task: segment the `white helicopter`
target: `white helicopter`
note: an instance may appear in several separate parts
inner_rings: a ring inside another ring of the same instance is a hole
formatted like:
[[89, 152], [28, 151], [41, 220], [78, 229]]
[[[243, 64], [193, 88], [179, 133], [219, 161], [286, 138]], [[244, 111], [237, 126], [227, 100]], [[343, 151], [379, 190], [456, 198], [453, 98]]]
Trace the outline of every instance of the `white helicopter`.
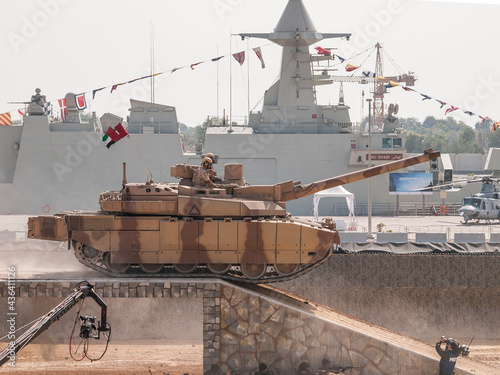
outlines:
[[481, 191], [469, 197], [463, 198], [462, 205], [458, 210], [463, 219], [461, 223], [465, 224], [474, 219], [478, 224], [482, 219], [488, 223], [492, 220], [500, 220], [500, 188], [495, 186], [493, 182], [500, 182], [500, 179], [489, 177], [482, 177], [482, 178], [470, 180], [456, 181], [452, 184], [447, 184], [433, 187], [433, 188], [455, 185], [463, 186], [464, 184], [478, 182], [482, 183]]

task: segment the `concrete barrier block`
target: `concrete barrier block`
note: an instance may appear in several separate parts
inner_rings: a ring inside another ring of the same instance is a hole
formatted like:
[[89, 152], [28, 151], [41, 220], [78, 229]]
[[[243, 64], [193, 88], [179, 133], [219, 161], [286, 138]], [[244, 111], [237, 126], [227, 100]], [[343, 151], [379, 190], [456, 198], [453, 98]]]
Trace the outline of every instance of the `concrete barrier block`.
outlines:
[[339, 232], [341, 242], [366, 242], [367, 240], [367, 233], [365, 232]]
[[500, 233], [491, 233], [490, 238], [490, 242], [499, 243], [500, 243]]
[[383, 232], [381, 233], [377, 233], [377, 242], [384, 243], [392, 242], [393, 243], [403, 243], [408, 242], [408, 234], [406, 233], [401, 233]]
[[434, 243], [446, 243], [447, 241], [447, 234], [445, 233], [416, 233], [415, 238], [416, 236], [416, 242], [420, 242], [421, 243], [425, 242]]
[[454, 236], [454, 242], [457, 243], [478, 243], [485, 242], [485, 234], [483, 233], [455, 233]]

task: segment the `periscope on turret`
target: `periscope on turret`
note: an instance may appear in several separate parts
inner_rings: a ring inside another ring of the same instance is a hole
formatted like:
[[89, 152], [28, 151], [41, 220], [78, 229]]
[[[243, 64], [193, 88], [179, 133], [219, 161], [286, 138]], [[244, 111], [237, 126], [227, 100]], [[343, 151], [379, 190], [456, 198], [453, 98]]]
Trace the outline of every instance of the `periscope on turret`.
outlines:
[[155, 183], [151, 178], [145, 183], [131, 183], [127, 181], [125, 163], [123, 167], [122, 189], [103, 192], [99, 199], [101, 210], [96, 212], [80, 211], [62, 212], [53, 216], [30, 217], [28, 223], [28, 237], [47, 240], [66, 241], [78, 260], [86, 266], [114, 276], [131, 277], [160, 274], [164, 277], [203, 277], [216, 275], [226, 279], [250, 282], [270, 282], [293, 278], [323, 263], [340, 244], [339, 235], [331, 218], [320, 222], [296, 218], [287, 213], [285, 202], [305, 197], [326, 189], [390, 172], [439, 157], [440, 153], [429, 150], [420, 155], [304, 185], [291, 180], [272, 185], [251, 185], [244, 179], [242, 164], [225, 164], [224, 177], [216, 188], [202, 188], [194, 186], [193, 177], [200, 165], [178, 164], [171, 168], [171, 176], [181, 180], [177, 183]]

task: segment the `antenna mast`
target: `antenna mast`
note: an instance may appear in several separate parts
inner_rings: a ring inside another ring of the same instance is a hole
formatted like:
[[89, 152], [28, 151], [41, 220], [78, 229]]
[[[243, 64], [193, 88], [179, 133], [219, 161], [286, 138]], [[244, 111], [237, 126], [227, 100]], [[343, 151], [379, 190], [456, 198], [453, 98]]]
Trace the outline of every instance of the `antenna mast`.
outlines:
[[[385, 84], [384, 80], [379, 79], [375, 78], [374, 84], [373, 101], [373, 126], [380, 131], [382, 131], [384, 114], [384, 96]], [[381, 55], [380, 51], [382, 47], [379, 42], [376, 44], [377, 52], [376, 56], [375, 77], [383, 77], [383, 64]]]
[[150, 22], [150, 64], [151, 84], [151, 104], [155, 103], [154, 102], [154, 75], [153, 77], [154, 71], [154, 26], [151, 20]]

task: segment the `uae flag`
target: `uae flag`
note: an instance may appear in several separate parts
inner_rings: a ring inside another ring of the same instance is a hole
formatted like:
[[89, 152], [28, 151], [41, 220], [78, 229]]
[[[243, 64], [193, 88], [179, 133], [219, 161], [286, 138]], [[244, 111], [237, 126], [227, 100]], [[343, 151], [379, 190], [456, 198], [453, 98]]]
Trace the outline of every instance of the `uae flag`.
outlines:
[[121, 123], [114, 127], [116, 128], [109, 127], [103, 137], [101, 137], [102, 140], [105, 144], [108, 149], [115, 143], [119, 141], [121, 139], [129, 135], [129, 134], [125, 128], [123, 127]]

